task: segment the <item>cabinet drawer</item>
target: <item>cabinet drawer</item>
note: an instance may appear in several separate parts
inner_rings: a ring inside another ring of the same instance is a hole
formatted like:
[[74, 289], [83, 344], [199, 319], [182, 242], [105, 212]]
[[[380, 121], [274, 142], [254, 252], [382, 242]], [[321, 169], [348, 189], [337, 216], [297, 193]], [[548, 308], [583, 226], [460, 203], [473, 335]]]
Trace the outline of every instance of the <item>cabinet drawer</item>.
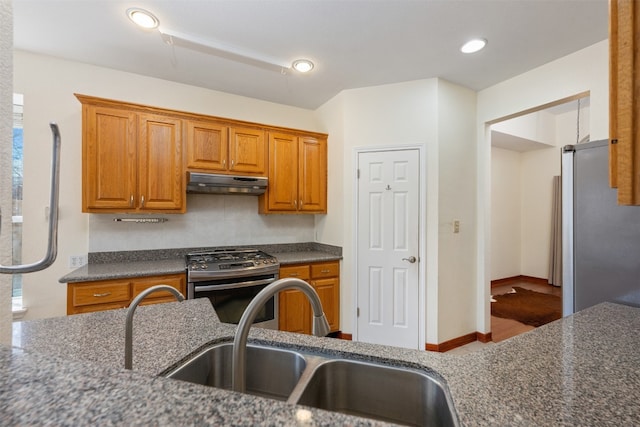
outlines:
[[[151, 277], [147, 279], [139, 279], [133, 282], [133, 295], [134, 299], [139, 294], [150, 287], [162, 284], [163, 285], [167, 285], [172, 287], [184, 294], [184, 288], [183, 284], [184, 280], [184, 275], [174, 275], [176, 276], [156, 277]], [[163, 298], [169, 301], [176, 299], [170, 291], [158, 291], [148, 295], [145, 299], [150, 299]]]
[[118, 302], [123, 302], [127, 303], [130, 299], [130, 281], [124, 281], [122, 282], [111, 282], [103, 284], [95, 284], [88, 285], [76, 284], [73, 286], [72, 297], [73, 306], [82, 306], [94, 304], [100, 304]]
[[309, 265], [294, 265], [292, 266], [285, 266], [280, 268], [280, 278], [286, 278], [290, 277], [294, 278], [298, 278], [307, 281], [310, 277], [309, 269]]
[[339, 262], [329, 262], [331, 263], [311, 264], [311, 277], [314, 278], [335, 277], [339, 276]]

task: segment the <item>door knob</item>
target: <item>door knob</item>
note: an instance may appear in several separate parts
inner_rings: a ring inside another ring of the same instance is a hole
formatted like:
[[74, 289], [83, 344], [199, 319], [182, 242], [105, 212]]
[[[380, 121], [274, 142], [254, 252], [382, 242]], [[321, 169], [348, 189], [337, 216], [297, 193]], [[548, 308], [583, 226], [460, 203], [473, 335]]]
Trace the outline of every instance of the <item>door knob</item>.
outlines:
[[402, 258], [403, 261], [407, 261], [411, 263], [415, 263], [417, 259], [416, 258], [415, 256], [411, 256], [408, 258]]

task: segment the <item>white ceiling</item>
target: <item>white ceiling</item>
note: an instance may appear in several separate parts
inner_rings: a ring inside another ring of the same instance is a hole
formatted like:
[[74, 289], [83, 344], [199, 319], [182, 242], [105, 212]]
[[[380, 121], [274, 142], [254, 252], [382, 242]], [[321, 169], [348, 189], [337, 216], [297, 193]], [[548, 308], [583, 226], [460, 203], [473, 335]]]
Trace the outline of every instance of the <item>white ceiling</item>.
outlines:
[[[269, 0], [13, 0], [15, 48], [298, 107], [315, 109], [344, 89], [439, 77], [475, 90], [480, 90], [607, 38], [607, 0]], [[144, 31], [134, 26], [124, 14], [128, 7], [141, 7], [153, 12], [159, 18], [161, 27], [219, 46], [223, 44], [237, 50], [287, 63], [299, 57], [308, 57], [317, 64], [313, 72], [303, 76], [291, 71], [285, 74], [164, 43], [157, 31]], [[486, 50], [470, 55], [460, 54], [459, 47], [470, 37], [485, 37], [489, 42]]]

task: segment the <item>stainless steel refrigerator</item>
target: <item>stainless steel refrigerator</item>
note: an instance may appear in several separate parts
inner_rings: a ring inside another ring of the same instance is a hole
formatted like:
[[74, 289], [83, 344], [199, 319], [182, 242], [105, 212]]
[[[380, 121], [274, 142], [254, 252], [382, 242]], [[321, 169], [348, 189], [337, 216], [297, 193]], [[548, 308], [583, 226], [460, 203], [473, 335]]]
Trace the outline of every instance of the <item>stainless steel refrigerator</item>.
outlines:
[[608, 140], [565, 146], [562, 155], [563, 303], [563, 315], [567, 315], [605, 301], [617, 302], [630, 305], [640, 306], [640, 206], [617, 206], [616, 189], [609, 188], [608, 173]]

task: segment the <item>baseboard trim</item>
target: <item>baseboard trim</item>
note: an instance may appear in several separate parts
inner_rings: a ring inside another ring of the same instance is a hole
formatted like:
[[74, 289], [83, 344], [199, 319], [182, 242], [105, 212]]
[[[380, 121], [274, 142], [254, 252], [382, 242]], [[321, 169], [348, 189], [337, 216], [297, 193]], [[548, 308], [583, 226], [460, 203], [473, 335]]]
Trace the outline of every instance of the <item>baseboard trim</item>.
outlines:
[[442, 343], [437, 344], [433, 344], [427, 343], [425, 347], [426, 351], [445, 352], [455, 348], [468, 344], [477, 340], [477, 334], [478, 333], [474, 332], [469, 334], [446, 341]]
[[492, 334], [491, 332], [484, 334], [485, 333], [476, 332], [477, 340], [481, 342], [482, 343], [487, 343], [492, 341]]
[[526, 282], [538, 284], [548, 284], [548, 279], [542, 278], [538, 278], [530, 276], [522, 275], [515, 276], [501, 279], [491, 280], [491, 288], [504, 285], [513, 284], [520, 282]]
[[424, 348], [428, 351], [442, 352], [446, 352], [453, 349], [470, 343], [475, 341], [479, 341], [485, 343], [492, 341], [492, 337], [491, 332], [485, 334], [478, 332], [473, 332], [460, 337], [455, 338], [451, 340], [438, 344], [433, 344], [427, 343]]

